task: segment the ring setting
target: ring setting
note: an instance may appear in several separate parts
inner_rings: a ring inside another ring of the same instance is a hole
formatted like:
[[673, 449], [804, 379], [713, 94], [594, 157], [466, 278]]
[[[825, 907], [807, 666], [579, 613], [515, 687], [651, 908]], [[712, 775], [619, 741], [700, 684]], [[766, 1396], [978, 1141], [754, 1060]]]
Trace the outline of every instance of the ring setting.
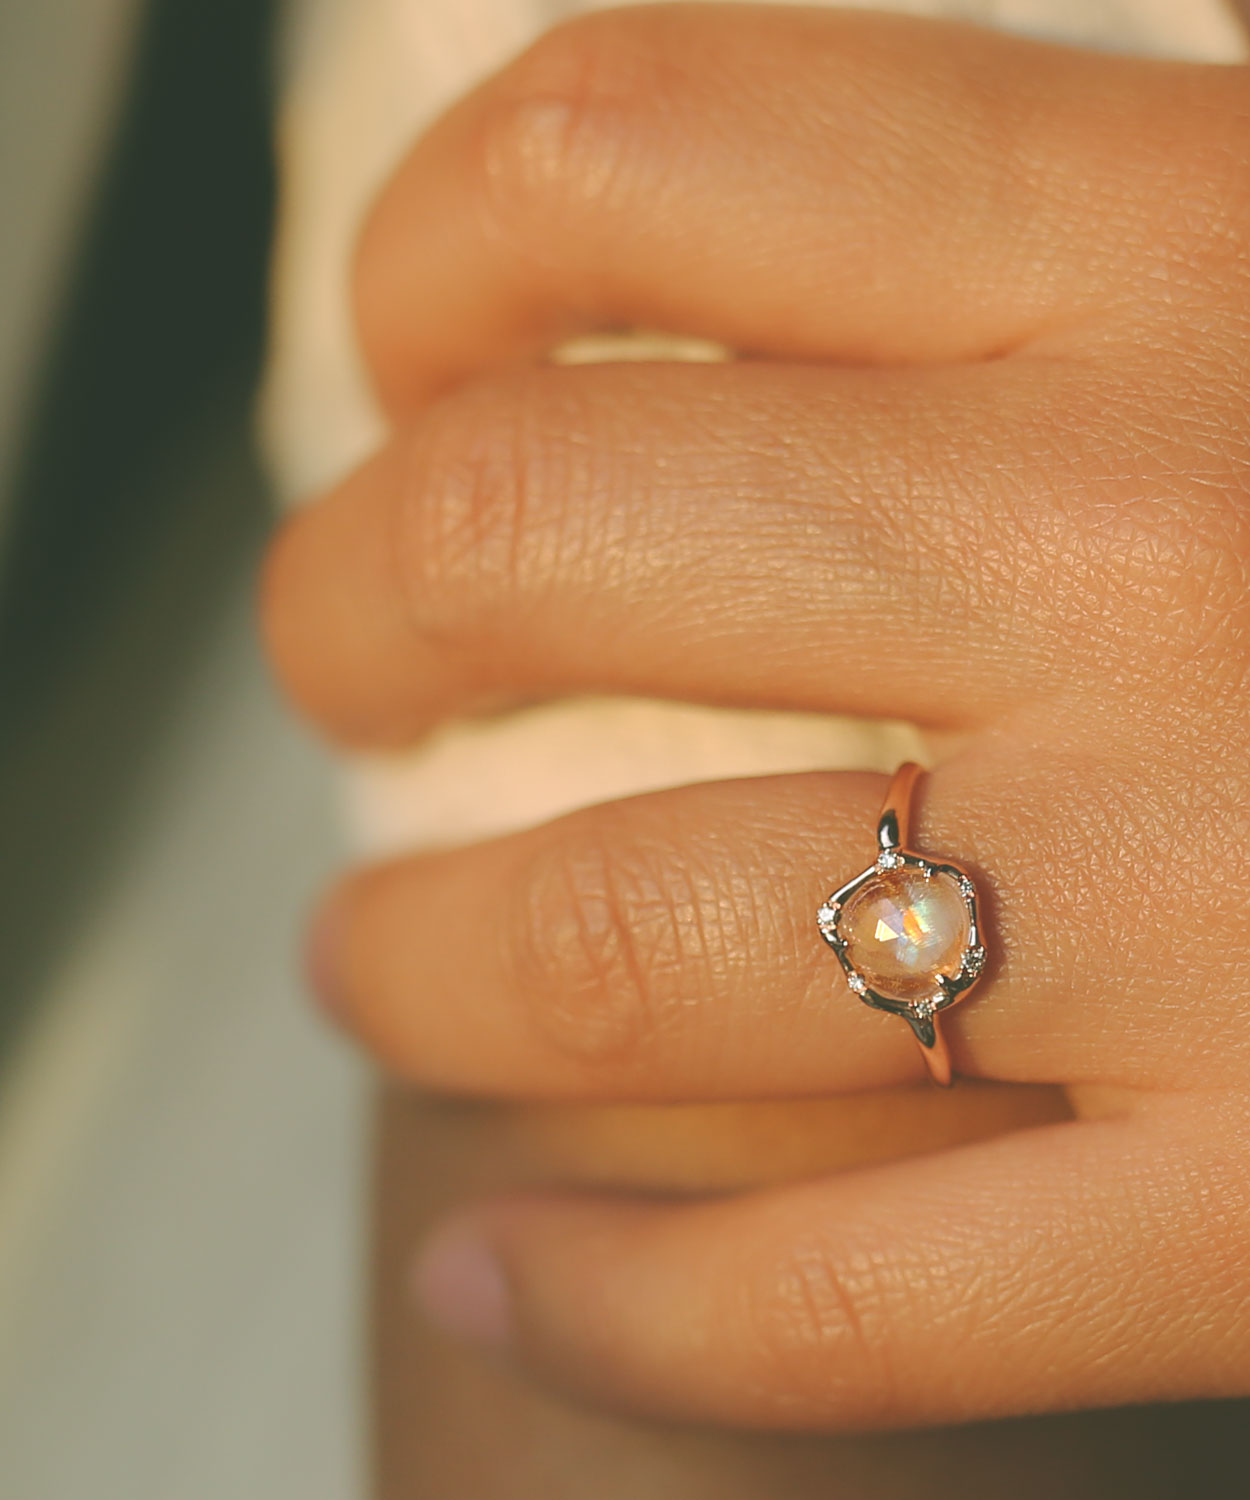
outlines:
[[986, 957], [976, 884], [966, 869], [952, 859], [924, 856], [907, 846], [912, 794], [922, 767], [909, 761], [895, 771], [878, 820], [877, 835], [879, 850], [874, 863], [833, 892], [816, 912], [817, 929], [838, 958], [851, 991], [870, 1007], [900, 1016], [910, 1025], [933, 1080], [946, 1087], [952, 1080], [950, 1058], [939, 1020], [944, 1012], [964, 998], [983, 973]]

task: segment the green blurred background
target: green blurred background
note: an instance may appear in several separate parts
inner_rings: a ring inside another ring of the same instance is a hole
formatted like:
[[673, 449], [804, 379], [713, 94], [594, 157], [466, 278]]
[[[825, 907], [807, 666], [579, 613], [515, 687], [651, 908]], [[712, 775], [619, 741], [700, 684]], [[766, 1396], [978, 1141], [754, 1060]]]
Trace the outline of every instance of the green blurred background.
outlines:
[[293, 961], [304, 906], [338, 855], [331, 767], [274, 702], [254, 638], [251, 594], [271, 507], [252, 438], [274, 186], [271, 144], [279, 16], [262, 0], [6, 0], [0, 8], [0, 911], [0, 1496], [5, 1500], [149, 1500], [358, 1496], [356, 1302], [360, 1286], [361, 1079], [306, 1010]]
[[[269, 517], [251, 440], [251, 397], [260, 365], [266, 261], [273, 207], [269, 6], [258, 0], [159, 0], [148, 7], [114, 4], [111, 56], [74, 57], [70, 33], [85, 11], [65, 0], [11, 0], [4, 10], [7, 108], [27, 115], [4, 131], [11, 172], [72, 174], [55, 224], [46, 209], [42, 244], [28, 246], [27, 287], [10, 267], [10, 293], [45, 301], [41, 322], [27, 328], [10, 420], [0, 575], [0, 889], [6, 928], [0, 963], [3, 1035], [15, 1027], [58, 928], [74, 921], [105, 841], [122, 827], [155, 727], [202, 637], [208, 612], [242, 559], [254, 554]], [[57, 112], [78, 107], [84, 140], [50, 141], [48, 103]], [[11, 206], [32, 192], [16, 182], [3, 195]], [[23, 222], [10, 208], [7, 240]]]

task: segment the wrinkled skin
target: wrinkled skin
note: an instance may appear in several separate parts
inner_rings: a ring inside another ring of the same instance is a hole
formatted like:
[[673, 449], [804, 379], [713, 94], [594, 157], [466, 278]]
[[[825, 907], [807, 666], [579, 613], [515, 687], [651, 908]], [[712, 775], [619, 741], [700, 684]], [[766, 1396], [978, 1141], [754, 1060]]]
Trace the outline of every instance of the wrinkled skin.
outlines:
[[[356, 290], [363, 349], [394, 428], [386, 448], [284, 530], [267, 571], [265, 615], [274, 661], [296, 704], [343, 743], [394, 746], [483, 705], [589, 690], [912, 719], [953, 746], [923, 785], [916, 842], [975, 869], [989, 903], [991, 967], [948, 1029], [959, 1074], [1013, 1091], [991, 1121], [979, 1090], [950, 1105], [937, 1142], [914, 1123], [865, 1165], [815, 1149], [782, 1172], [733, 1168], [734, 1140], [676, 1182], [645, 1126], [624, 1185], [696, 1194], [692, 1201], [623, 1195], [613, 1174], [549, 1165], [464, 1179], [418, 1275], [428, 1312], [557, 1388], [608, 1410], [729, 1427], [830, 1433], [1250, 1392], [1250, 860], [1250, 426], [1250, 81], [1243, 70], [1126, 60], [1024, 43], [961, 27], [816, 11], [699, 6], [607, 13], [561, 28], [451, 111], [407, 156], [376, 205], [361, 243]], [[332, 897], [317, 943], [328, 1002], [388, 1068], [438, 1094], [559, 1102], [565, 1110], [797, 1100], [903, 1087], [923, 1074], [907, 1029], [852, 1003], [829, 1005], [830, 961], [811, 916], [831, 885], [862, 867], [885, 778], [840, 772], [692, 786], [596, 808], [512, 837], [354, 873]], [[539, 357], [569, 334], [627, 325], [716, 339], [744, 356], [729, 363], [553, 367]]]

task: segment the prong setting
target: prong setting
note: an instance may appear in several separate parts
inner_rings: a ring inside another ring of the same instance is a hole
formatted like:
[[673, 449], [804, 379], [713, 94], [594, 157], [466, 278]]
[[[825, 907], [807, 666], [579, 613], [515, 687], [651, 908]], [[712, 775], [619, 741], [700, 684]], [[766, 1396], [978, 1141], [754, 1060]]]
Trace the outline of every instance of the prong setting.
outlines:
[[[849, 988], [867, 1005], [923, 1024], [964, 998], [984, 970], [987, 954], [981, 939], [977, 888], [971, 876], [954, 862], [929, 859], [901, 847], [882, 849], [874, 863], [828, 897], [817, 912], [817, 927], [839, 960]], [[957, 973], [938, 975], [934, 992], [917, 999], [903, 1000], [880, 992], [858, 971], [848, 954], [846, 935], [839, 928], [850, 897], [871, 880], [885, 872], [911, 868], [928, 882], [938, 875], [948, 876], [964, 902], [967, 916], [967, 933]]]

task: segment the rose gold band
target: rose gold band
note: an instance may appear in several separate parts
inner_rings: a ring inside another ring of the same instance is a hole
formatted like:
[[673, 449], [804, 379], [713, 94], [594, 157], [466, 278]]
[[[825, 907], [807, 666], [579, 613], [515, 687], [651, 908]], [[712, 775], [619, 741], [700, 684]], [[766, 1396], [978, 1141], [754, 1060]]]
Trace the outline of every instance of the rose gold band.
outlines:
[[915, 786], [923, 769], [917, 762], [908, 761], [899, 765], [892, 777], [882, 804], [877, 827], [878, 844], [884, 850], [908, 845]]

